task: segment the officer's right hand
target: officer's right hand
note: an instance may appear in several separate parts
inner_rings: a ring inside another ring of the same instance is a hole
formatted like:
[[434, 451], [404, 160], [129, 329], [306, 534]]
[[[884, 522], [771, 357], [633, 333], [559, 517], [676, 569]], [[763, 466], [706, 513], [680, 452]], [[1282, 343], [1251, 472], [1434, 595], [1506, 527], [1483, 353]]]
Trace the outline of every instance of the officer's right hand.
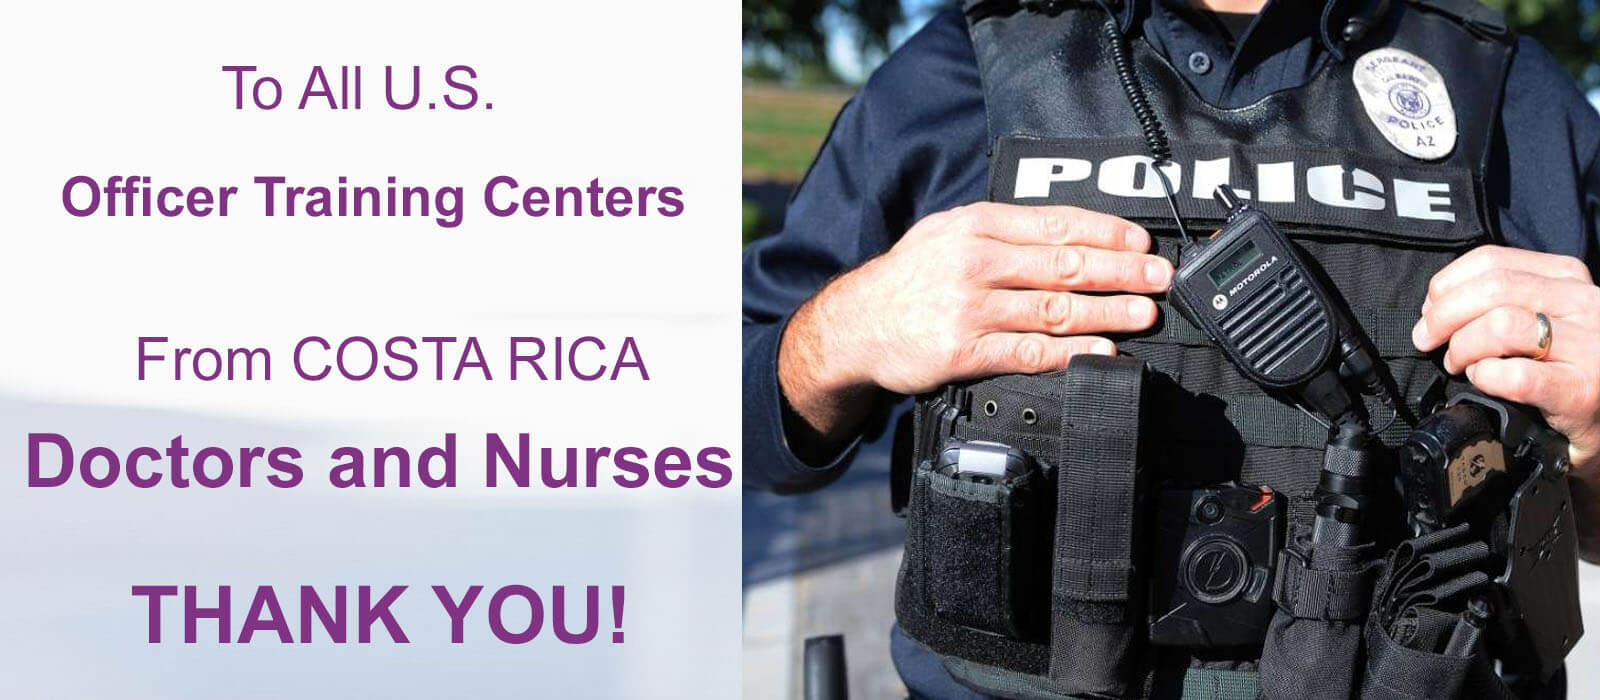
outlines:
[[[779, 350], [779, 382], [789, 403], [811, 428], [826, 438], [852, 429], [865, 411], [863, 394], [875, 387], [903, 394], [921, 393], [955, 380], [1011, 373], [1038, 373], [1064, 368], [1073, 354], [1115, 354], [1114, 344], [1095, 334], [1144, 330], [1156, 321], [1156, 305], [1145, 295], [1167, 290], [1172, 276], [1171, 263], [1147, 252], [1152, 242], [1147, 231], [1123, 219], [1073, 207], [1040, 207], [979, 203], [931, 215], [916, 224], [892, 249], [829, 283], [795, 313], [785, 331]], [[1136, 293], [1088, 296], [1084, 291]]]

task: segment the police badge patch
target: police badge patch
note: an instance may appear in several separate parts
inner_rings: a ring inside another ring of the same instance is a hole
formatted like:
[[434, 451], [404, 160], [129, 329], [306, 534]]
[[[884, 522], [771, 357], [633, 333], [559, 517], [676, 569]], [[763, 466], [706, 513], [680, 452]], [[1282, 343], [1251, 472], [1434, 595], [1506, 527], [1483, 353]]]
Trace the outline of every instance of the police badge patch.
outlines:
[[1368, 116], [1388, 141], [1403, 153], [1424, 160], [1436, 160], [1447, 156], [1454, 148], [1458, 133], [1453, 109], [1447, 89], [1439, 72], [1427, 61], [1409, 52], [1393, 48], [1378, 48], [1363, 55], [1354, 63], [1353, 80]]

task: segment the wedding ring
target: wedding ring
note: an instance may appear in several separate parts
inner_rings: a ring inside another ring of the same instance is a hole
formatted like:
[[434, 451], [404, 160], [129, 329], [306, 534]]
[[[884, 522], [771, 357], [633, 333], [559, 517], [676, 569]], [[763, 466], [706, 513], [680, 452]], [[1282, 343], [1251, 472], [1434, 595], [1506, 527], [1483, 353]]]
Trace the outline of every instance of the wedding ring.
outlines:
[[1552, 325], [1550, 320], [1546, 314], [1542, 313], [1536, 313], [1536, 319], [1538, 326], [1537, 352], [1532, 359], [1541, 360], [1548, 356], [1552, 342]]

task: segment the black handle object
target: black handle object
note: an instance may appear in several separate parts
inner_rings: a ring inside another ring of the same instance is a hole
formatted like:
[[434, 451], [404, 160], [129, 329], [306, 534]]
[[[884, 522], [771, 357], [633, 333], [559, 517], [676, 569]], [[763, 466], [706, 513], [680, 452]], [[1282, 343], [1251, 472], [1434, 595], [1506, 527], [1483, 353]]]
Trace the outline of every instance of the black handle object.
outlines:
[[1348, 422], [1340, 425], [1337, 432], [1325, 447], [1324, 462], [1316, 492], [1317, 505], [1311, 543], [1350, 547], [1361, 544], [1360, 527], [1365, 505], [1365, 494], [1372, 456], [1371, 439], [1365, 426], [1358, 422]]
[[1462, 656], [1470, 656], [1476, 648], [1477, 644], [1489, 622], [1493, 610], [1485, 597], [1479, 596], [1472, 599], [1467, 608], [1461, 615], [1450, 636], [1444, 651], [1445, 655]]
[[1377, 563], [1372, 557], [1372, 544], [1362, 544], [1361, 525], [1373, 452], [1371, 438], [1362, 420], [1345, 420], [1328, 442], [1316, 495], [1316, 515], [1310, 538], [1290, 543], [1280, 560], [1275, 600], [1279, 606], [1269, 626], [1261, 660], [1261, 681], [1266, 696], [1347, 700], [1357, 691], [1364, 627]]
[[828, 635], [808, 638], [805, 642], [803, 665], [803, 695], [806, 700], [848, 700], [847, 674], [844, 639], [842, 635]]

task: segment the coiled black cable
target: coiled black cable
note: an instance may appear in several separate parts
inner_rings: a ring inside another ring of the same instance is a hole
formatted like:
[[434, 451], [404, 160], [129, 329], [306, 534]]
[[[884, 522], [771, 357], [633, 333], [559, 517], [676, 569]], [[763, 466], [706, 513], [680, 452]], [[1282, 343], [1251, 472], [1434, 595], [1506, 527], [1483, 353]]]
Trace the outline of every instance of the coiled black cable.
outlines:
[[1112, 50], [1111, 56], [1116, 74], [1133, 110], [1149, 149], [1157, 162], [1170, 162], [1172, 153], [1165, 131], [1149, 102], [1142, 84], [1132, 63], [1129, 47], [1119, 28], [1115, 19], [1108, 19], [1100, 28]]
[[1172, 150], [1163, 126], [1150, 103], [1132, 61], [1128, 44], [1113, 15], [1101, 27], [1102, 33], [1107, 41], [1118, 80], [1133, 110], [1143, 136], [1154, 161], [1151, 168], [1161, 183], [1170, 209], [1181, 236], [1186, 244], [1192, 240], [1179, 211], [1176, 194], [1168, 177], [1163, 171], [1163, 166], [1172, 162]]

